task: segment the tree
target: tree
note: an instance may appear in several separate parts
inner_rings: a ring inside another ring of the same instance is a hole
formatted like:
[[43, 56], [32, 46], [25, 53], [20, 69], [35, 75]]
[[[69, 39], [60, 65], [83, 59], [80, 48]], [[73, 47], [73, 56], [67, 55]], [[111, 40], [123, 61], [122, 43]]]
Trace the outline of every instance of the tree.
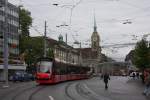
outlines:
[[[32, 68], [32, 64], [36, 63], [37, 58], [43, 57], [44, 53], [44, 38], [42, 37], [25, 37], [23, 38], [22, 39], [21, 44], [23, 44], [21, 47], [20, 52], [24, 54], [25, 54], [24, 57], [24, 59], [27, 65], [28, 65], [27, 68], [30, 72]], [[54, 57], [53, 50], [53, 49], [49, 47], [47, 50], [47, 57]]]
[[143, 39], [141, 41], [136, 44], [134, 56], [134, 61], [133, 62], [136, 66], [137, 67], [143, 70], [146, 68], [150, 67], [149, 51], [149, 49], [147, 45], [147, 41]]
[[[29, 66], [29, 61], [28, 60], [29, 56], [33, 56], [32, 55], [28, 53], [30, 52], [31, 52], [31, 51], [30, 47], [29, 47], [31, 43], [32, 43], [30, 38], [29, 35], [29, 27], [30, 27], [32, 23], [32, 19], [31, 15], [29, 11], [23, 8], [22, 9], [20, 5], [19, 10], [19, 27], [21, 34], [20, 32], [19, 41], [19, 50], [20, 56], [23, 55], [23, 57], [22, 57]], [[31, 60], [30, 58], [29, 60]]]
[[47, 52], [47, 56], [53, 58], [54, 57], [54, 53], [52, 48], [48, 48]]
[[20, 7], [19, 10], [19, 25], [20, 23], [19, 27], [21, 31], [21, 35], [25, 36], [29, 36], [30, 35], [29, 32], [29, 28], [32, 24], [32, 20], [31, 13], [27, 10], [23, 8]]
[[44, 44], [43, 38], [39, 37], [26, 37], [22, 38], [22, 39], [21, 43], [24, 44], [20, 47], [22, 47], [21, 50], [23, 51], [19, 51], [25, 54], [24, 57], [24, 59], [27, 65], [27, 71], [33, 71], [33, 66], [34, 68], [33, 64], [36, 62], [37, 58], [39, 58], [43, 56], [44, 47], [43, 43]]

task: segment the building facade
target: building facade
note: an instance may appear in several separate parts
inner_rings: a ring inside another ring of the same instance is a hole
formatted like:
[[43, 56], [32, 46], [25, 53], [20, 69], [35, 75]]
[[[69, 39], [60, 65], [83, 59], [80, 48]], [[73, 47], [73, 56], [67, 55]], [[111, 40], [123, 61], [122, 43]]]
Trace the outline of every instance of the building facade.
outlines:
[[68, 45], [64, 42], [62, 37], [59, 37], [59, 41], [57, 41], [53, 39], [49, 38], [47, 41], [47, 49], [52, 49], [53, 51], [53, 55], [56, 61], [70, 64], [79, 65], [80, 63], [80, 53], [77, 51], [79, 50], [77, 50], [72, 47]]
[[[19, 37], [18, 30], [19, 24], [19, 20], [18, 7], [15, 6], [9, 3], [8, 4], [8, 8], [7, 12], [8, 10], [7, 14], [8, 22], [7, 26], [8, 28], [7, 27], [8, 35], [8, 42], [9, 52], [9, 56], [10, 58], [14, 58], [18, 56], [19, 54]], [[1, 4], [0, 11], [0, 57], [4, 56], [3, 55], [3, 40], [4, 28], [5, 18], [4, 14], [5, 15], [4, 9], [3, 5], [4, 7], [4, 0], [1, 0], [0, 3]]]
[[4, 9], [5, 4], [5, 0], [0, 0], [0, 6], [1, 4], [0, 11], [0, 81], [3, 75], [3, 57], [4, 49], [3, 51], [4, 43], [3, 45], [4, 41], [4, 32], [5, 16], [5, 12], [7, 15], [7, 19], [8, 17], [7, 22], [8, 20], [7, 25], [7, 30], [8, 38], [7, 36], [8, 42], [8, 48], [9, 64], [8, 69], [10, 69], [9, 72], [11, 72], [13, 70], [25, 70], [25, 66], [20, 65], [22, 64], [19, 59], [19, 35], [18, 31], [19, 25], [19, 11], [18, 7], [17, 7], [14, 5], [10, 3], [8, 3], [8, 8], [6, 13]]

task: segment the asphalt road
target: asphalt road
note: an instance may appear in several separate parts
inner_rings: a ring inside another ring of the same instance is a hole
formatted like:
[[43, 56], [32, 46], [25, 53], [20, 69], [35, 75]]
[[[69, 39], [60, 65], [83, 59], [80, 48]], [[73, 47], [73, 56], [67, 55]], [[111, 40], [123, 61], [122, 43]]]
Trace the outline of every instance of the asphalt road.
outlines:
[[98, 77], [97, 77], [86, 80], [82, 80], [65, 82], [53, 85], [38, 85], [34, 82], [26, 82], [20, 83], [22, 82], [15, 83], [11, 83], [9, 88], [4, 88], [0, 87], [0, 100], [130, 100], [150, 100], [150, 98], [143, 95], [142, 94], [144, 87], [139, 80], [135, 80], [127, 78], [128, 77], [111, 77], [111, 79], [109, 82], [109, 86], [108, 90], [105, 90], [103, 80], [102, 80]]

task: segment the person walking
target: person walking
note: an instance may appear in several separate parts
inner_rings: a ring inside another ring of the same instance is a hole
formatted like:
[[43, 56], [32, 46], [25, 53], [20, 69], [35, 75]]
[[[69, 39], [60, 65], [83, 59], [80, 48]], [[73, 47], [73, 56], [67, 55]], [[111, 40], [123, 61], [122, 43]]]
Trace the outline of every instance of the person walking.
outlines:
[[133, 72], [132, 75], [133, 75], [133, 79], [135, 79], [136, 73], [137, 72]]
[[145, 88], [143, 94], [147, 96], [150, 94], [150, 72], [148, 72], [148, 74], [146, 75], [148, 75], [145, 79]]
[[104, 81], [105, 85], [105, 88], [107, 91], [108, 87], [108, 80], [110, 80], [110, 77], [108, 73], [105, 73], [103, 76]]
[[136, 78], [139, 79], [139, 72], [137, 70], [136, 74]]

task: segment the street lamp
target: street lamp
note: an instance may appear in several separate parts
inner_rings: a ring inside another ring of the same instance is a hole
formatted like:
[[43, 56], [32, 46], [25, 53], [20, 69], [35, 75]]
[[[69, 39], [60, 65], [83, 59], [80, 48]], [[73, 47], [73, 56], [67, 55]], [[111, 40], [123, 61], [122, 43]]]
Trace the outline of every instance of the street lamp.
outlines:
[[63, 8], [69, 8], [70, 10], [70, 19], [69, 23], [71, 26], [72, 16], [72, 15], [74, 8], [82, 1], [80, 0], [78, 3], [70, 5], [60, 5], [56, 3], [52, 4], [52, 5]]
[[124, 23], [123, 21], [123, 24], [132, 24], [132, 20], [131, 22], [128, 18], [127, 21], [126, 19]]

